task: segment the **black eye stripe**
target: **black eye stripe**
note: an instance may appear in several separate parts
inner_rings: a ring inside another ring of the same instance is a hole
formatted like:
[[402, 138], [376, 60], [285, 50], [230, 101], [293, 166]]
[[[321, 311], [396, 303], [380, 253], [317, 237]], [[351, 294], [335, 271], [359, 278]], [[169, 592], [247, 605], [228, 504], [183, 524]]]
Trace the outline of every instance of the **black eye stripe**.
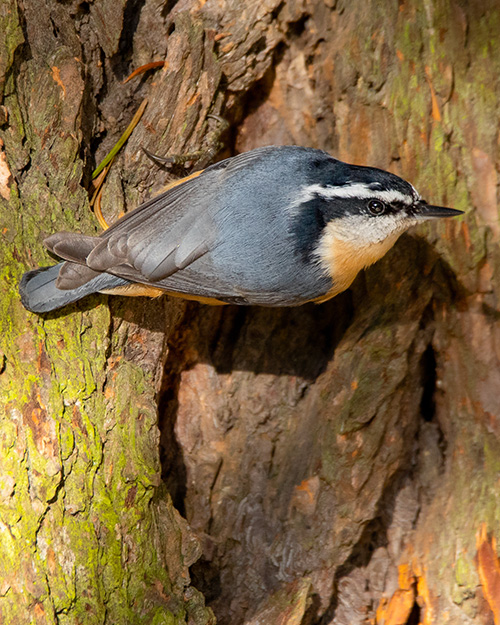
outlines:
[[[377, 199], [378, 198], [373, 198], [366, 201], [366, 205], [370, 214], [375, 214], [379, 215], [384, 214], [395, 214], [408, 211], [412, 206], [400, 201], [395, 201], [389, 202]], [[382, 212], [372, 211], [369, 205], [372, 202], [376, 202], [384, 204], [385, 208]]]

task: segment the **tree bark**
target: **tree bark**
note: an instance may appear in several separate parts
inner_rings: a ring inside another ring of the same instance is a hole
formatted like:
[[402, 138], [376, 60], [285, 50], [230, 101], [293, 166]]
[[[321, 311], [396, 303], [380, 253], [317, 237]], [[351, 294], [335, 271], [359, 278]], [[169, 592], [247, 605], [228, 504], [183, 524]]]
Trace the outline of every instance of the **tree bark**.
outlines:
[[[500, 623], [500, 570], [494, 539], [499, 533], [498, 469], [500, 420], [499, 225], [497, 205], [500, 84], [500, 10], [495, 2], [335, 0], [268, 0], [261, 2], [143, 0], [59, 3], [52, 0], [0, 0], [0, 148], [0, 235], [0, 389], [2, 400], [0, 450], [0, 618], [4, 623], [212, 623], [238, 625], [476, 624]], [[98, 232], [88, 206], [89, 174], [116, 141], [144, 97], [149, 100], [144, 116], [110, 171], [102, 201], [109, 221], [135, 206], [185, 169], [158, 170], [143, 156], [141, 145], [161, 155], [207, 148], [217, 123], [206, 115], [221, 114], [231, 123], [223, 155], [267, 144], [295, 143], [325, 149], [343, 160], [386, 168], [410, 180], [428, 200], [467, 211], [463, 219], [421, 226], [357, 279], [350, 290], [324, 305], [282, 310], [204, 306], [168, 298], [152, 301], [97, 297], [41, 318], [23, 311], [16, 288], [24, 269], [51, 262], [43, 249], [42, 236], [61, 229]], [[166, 58], [164, 69], [122, 85], [122, 80], [137, 66]]]

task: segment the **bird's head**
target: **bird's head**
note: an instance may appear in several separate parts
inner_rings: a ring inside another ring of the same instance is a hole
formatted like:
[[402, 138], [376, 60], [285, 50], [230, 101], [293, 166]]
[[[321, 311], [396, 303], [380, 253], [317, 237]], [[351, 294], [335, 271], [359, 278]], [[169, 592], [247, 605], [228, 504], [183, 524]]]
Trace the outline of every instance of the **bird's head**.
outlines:
[[[321, 175], [312, 177], [310, 183], [302, 188], [300, 200], [296, 205], [296, 233], [302, 253], [306, 252], [310, 259], [314, 259], [330, 276], [337, 285], [342, 286], [335, 292], [339, 292], [349, 285], [361, 269], [374, 263], [389, 250], [404, 231], [424, 220], [459, 215], [463, 211], [428, 204], [411, 184], [391, 173], [374, 168], [349, 165], [331, 158], [322, 165]], [[310, 236], [315, 230], [315, 237]]]

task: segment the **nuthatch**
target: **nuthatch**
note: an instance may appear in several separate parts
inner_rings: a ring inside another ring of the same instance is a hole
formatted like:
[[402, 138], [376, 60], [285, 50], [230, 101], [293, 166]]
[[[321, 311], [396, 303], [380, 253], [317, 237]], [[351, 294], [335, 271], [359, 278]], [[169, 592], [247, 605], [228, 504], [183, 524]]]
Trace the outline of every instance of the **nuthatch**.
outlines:
[[292, 146], [271, 146], [258, 149], [224, 160], [190, 176], [179, 184], [128, 213], [97, 237], [65, 232], [51, 235], [45, 241], [46, 248], [65, 261], [54, 266], [27, 272], [20, 283], [21, 300], [28, 310], [39, 313], [54, 310], [92, 293], [156, 296], [165, 293], [203, 302], [269, 306], [295, 306], [310, 302], [323, 302], [348, 288], [360, 270], [381, 258], [405, 230], [425, 219], [460, 215], [461, 211], [427, 204], [410, 184], [395, 175], [379, 169], [346, 164], [319, 150]]

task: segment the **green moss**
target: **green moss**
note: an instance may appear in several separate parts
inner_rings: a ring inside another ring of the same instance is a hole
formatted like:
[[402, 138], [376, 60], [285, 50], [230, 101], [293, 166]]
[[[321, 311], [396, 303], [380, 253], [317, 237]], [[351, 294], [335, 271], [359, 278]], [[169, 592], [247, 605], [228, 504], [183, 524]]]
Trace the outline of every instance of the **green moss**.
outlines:
[[484, 467], [488, 475], [496, 476], [500, 474], [500, 445], [497, 444], [497, 442], [487, 438], [484, 441]]
[[176, 619], [173, 614], [169, 613], [165, 613], [163, 609], [157, 609], [152, 616], [148, 614], [147, 621], [154, 625], [176, 625], [176, 623], [185, 622], [184, 619], [180, 620]]
[[[46, 98], [35, 99], [29, 127], [22, 127], [24, 117], [14, 112], [10, 151], [14, 155], [14, 142], [25, 133], [32, 152], [32, 165], [13, 194], [12, 203], [1, 202], [2, 226], [0, 253], [0, 348], [6, 359], [5, 371], [0, 377], [0, 459], [3, 467], [0, 488], [0, 527], [8, 527], [0, 546], [0, 579], [7, 579], [18, 569], [25, 571], [26, 583], [0, 597], [1, 622], [20, 624], [34, 604], [44, 610], [48, 623], [57, 612], [58, 623], [104, 623], [107, 613], [115, 623], [163, 622], [185, 623], [184, 582], [175, 587], [177, 611], [165, 607], [163, 597], [150, 595], [158, 582], [172, 594], [172, 587], [164, 561], [157, 554], [150, 535], [153, 531], [151, 502], [159, 471], [155, 397], [150, 375], [124, 358], [122, 344], [114, 343], [114, 355], [121, 359], [116, 378], [107, 369], [110, 315], [106, 305], [82, 312], [77, 304], [60, 313], [38, 317], [22, 309], [17, 289], [20, 277], [28, 265], [51, 262], [41, 243], [42, 235], [50, 230], [75, 229], [92, 232], [95, 228], [83, 187], [68, 195], [66, 184], [80, 183], [82, 164], [77, 159], [79, 145], [75, 138], [64, 134], [51, 138], [51, 124], [62, 124], [59, 96], [48, 77], [35, 64], [30, 69], [31, 81], [41, 71], [41, 84], [48, 86]], [[55, 147], [49, 160], [41, 144], [42, 134]], [[179, 532], [173, 517], [164, 531]], [[102, 389], [114, 388], [112, 397], [103, 397]], [[182, 553], [170, 555], [181, 562]]]
[[455, 579], [458, 586], [470, 586], [471, 580], [477, 576], [475, 569], [474, 564], [470, 557], [464, 557], [463, 555], [459, 555], [456, 560], [454, 569], [455, 575]]
[[5, 75], [10, 71], [16, 50], [24, 41], [24, 37], [19, 17], [17, 2], [14, 0], [4, 0], [2, 10], [0, 14], [0, 31], [2, 34], [0, 41], [0, 103], [3, 98]]

